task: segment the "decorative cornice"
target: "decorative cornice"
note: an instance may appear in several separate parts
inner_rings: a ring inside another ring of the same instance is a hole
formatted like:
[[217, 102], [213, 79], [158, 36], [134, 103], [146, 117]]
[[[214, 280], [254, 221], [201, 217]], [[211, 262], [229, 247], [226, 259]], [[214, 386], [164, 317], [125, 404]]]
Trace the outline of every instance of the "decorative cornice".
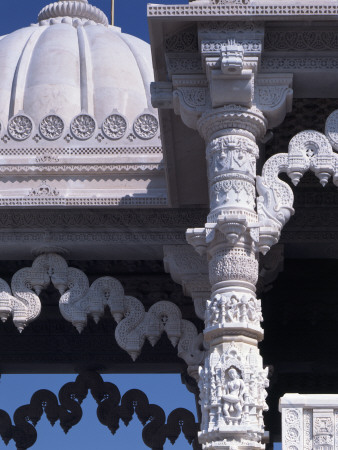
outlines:
[[0, 207], [37, 206], [41, 206], [45, 207], [52, 206], [72, 206], [76, 207], [85, 206], [118, 206], [122, 207], [131, 206], [145, 207], [154, 206], [160, 207], [161, 206], [167, 206], [168, 202], [166, 197], [153, 197], [144, 195], [142, 196], [133, 196], [133, 195], [122, 197], [103, 197], [94, 198], [89, 196], [87, 197], [61, 197], [43, 196], [43, 195], [36, 197], [29, 196], [25, 197], [0, 197]]
[[261, 72], [279, 72], [277, 73], [286, 72], [295, 72], [308, 70], [312, 72], [313, 71], [324, 71], [332, 70], [336, 71], [338, 67], [338, 58], [331, 56], [263, 56], [261, 64]]
[[60, 0], [57, 2], [55, 2], [44, 7], [40, 12], [38, 16], [38, 21], [40, 22], [51, 19], [56, 18], [62, 17], [67, 18], [73, 18], [86, 19], [105, 26], [110, 25], [106, 16], [100, 9], [89, 4], [87, 0], [66, 0], [64, 1]]
[[61, 156], [62, 155], [68, 158], [74, 158], [78, 157], [82, 158], [86, 155], [104, 155], [108, 156], [119, 155], [162, 155], [162, 148], [158, 146], [112, 146], [106, 147], [102, 145], [84, 147], [86, 146], [73, 147], [69, 145], [65, 145], [64, 147], [53, 147], [51, 148], [46, 146], [40, 147], [37, 143], [34, 148], [27, 146], [26, 147], [22, 145], [19, 148], [11, 147], [6, 148], [2, 145], [1, 152], [1, 156], [29, 156], [30, 158], [33, 156], [41, 156], [43, 157], [49, 154], [55, 157], [55, 155]]
[[264, 50], [267, 51], [317, 51], [337, 51], [338, 34], [337, 30], [324, 29], [316, 30], [312, 29], [303, 31], [295, 30], [270, 30], [266, 32], [264, 43]]
[[[4, 232], [0, 233], [0, 242], [5, 243], [26, 243], [28, 242], [36, 244], [47, 242], [46, 241], [62, 245], [68, 243], [76, 243], [89, 245], [91, 243], [97, 244], [101, 243], [108, 244], [123, 244], [142, 245], [140, 244], [155, 245], [184, 244], [186, 241], [184, 232], [157, 231], [157, 232], [146, 231], [138, 232], [76, 232], [70, 231], [68, 232], [57, 232], [53, 233], [39, 232]], [[33, 249], [33, 253], [38, 252], [41, 247], [37, 249]]]
[[271, 5], [266, 2], [261, 2], [261, 4], [207, 4], [173, 5], [148, 5], [148, 16], [152, 18], [171, 17], [189, 17], [202, 18], [206, 17], [210, 20], [213, 17], [219, 21], [219, 17], [236, 17], [241, 18], [244, 16], [256, 17], [261, 19], [265, 18], [269, 20], [280, 20], [280, 17], [294, 17], [298, 19], [303, 16], [308, 17], [313, 17], [318, 20], [330, 17], [335, 20], [338, 13], [338, 4], [332, 3], [312, 4], [308, 2], [300, 2], [296, 4], [293, 2], [280, 2]]
[[0, 165], [0, 173], [4, 174], [12, 174], [21, 175], [41, 173], [48, 174], [60, 173], [65, 174], [77, 174], [84, 173], [107, 174], [133, 172], [143, 172], [141, 173], [156, 171], [163, 171], [163, 164], [149, 164], [145, 163], [137, 164], [62, 164], [41, 164], [36, 165]]
[[[3, 211], [0, 215], [0, 229], [10, 229], [14, 228], [18, 231], [20, 229], [44, 229], [52, 230], [60, 228], [67, 230], [75, 228], [78, 231], [82, 229], [88, 230], [88, 228], [97, 230], [102, 229], [110, 230], [113, 228], [139, 228], [143, 230], [147, 227], [153, 229], [159, 228], [170, 229], [173, 233], [178, 229], [180, 238], [185, 244], [185, 231], [187, 227], [193, 223], [200, 225], [204, 224], [208, 211], [204, 209], [148, 209], [136, 210], [131, 213], [127, 210], [121, 210], [101, 209], [100, 210], [88, 209], [85, 214], [78, 210], [63, 210], [62, 212], [54, 210], [47, 211], [43, 210], [29, 211], [31, 210], [9, 210]], [[134, 233], [124, 231], [124, 235], [131, 235]]]

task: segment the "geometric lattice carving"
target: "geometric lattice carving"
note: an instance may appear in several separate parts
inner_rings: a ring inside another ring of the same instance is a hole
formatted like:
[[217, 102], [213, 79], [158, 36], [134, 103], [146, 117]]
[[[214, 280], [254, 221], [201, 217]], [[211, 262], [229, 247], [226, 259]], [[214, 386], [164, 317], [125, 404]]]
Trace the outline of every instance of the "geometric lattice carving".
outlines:
[[37, 438], [36, 426], [44, 412], [52, 426], [58, 421], [65, 434], [75, 425], [79, 423], [82, 417], [81, 403], [87, 397], [89, 389], [98, 406], [97, 415], [100, 422], [107, 427], [114, 435], [119, 427], [120, 419], [127, 426], [135, 413], [143, 426], [142, 437], [146, 446], [152, 449], [161, 449], [168, 438], [173, 445], [181, 433], [181, 431], [194, 450], [200, 449], [197, 439], [198, 425], [195, 421], [194, 415], [188, 410], [184, 408], [177, 408], [170, 413], [167, 418], [162, 408], [154, 404], [150, 404], [148, 398], [142, 391], [135, 389], [127, 391], [122, 397], [116, 385], [112, 383], [103, 381], [100, 375], [94, 372], [86, 372], [79, 375], [74, 382], [67, 383], [60, 389], [58, 397], [52, 392], [48, 390], [40, 390], [34, 393], [29, 404], [19, 407], [14, 414], [14, 426], [9, 416], [5, 411], [0, 410], [0, 434], [6, 445], [13, 439], [18, 449], [26, 449], [33, 446]]
[[197, 366], [202, 360], [205, 354], [202, 348], [203, 336], [199, 335], [194, 324], [182, 318], [180, 310], [174, 303], [167, 301], [160, 301], [156, 303], [146, 312], [142, 303], [136, 298], [124, 295], [123, 287], [117, 279], [108, 276], [96, 279], [90, 287], [87, 276], [79, 269], [68, 267], [67, 262], [59, 255], [51, 253], [38, 256], [33, 263], [31, 268], [24, 268], [15, 273], [12, 279], [12, 290], [6, 282], [0, 279], [0, 319], [5, 322], [12, 313], [14, 323], [20, 332], [33, 320], [37, 318], [41, 309], [39, 295], [51, 282], [61, 295], [59, 303], [60, 311], [63, 317], [70, 322], [81, 332], [87, 323], [87, 317], [91, 315], [97, 324], [107, 305], [113, 317], [118, 324], [115, 331], [115, 337], [118, 344], [121, 348], [128, 352], [134, 361], [140, 353], [146, 339], [154, 346], [162, 334], [166, 333], [171, 342], [178, 350], [178, 356], [184, 359], [189, 366]]

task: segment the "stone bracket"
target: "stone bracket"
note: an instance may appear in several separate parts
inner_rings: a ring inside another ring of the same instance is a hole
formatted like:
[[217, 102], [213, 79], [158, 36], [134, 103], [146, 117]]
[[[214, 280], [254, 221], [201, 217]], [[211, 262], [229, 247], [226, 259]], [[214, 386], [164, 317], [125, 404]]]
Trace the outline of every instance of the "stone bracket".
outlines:
[[338, 128], [338, 109], [328, 117], [326, 122], [325, 135], [316, 131], [310, 130], [299, 133], [290, 140], [288, 153], [275, 154], [267, 160], [263, 167], [262, 176], [257, 177], [257, 189], [259, 196], [257, 200], [257, 209], [259, 221], [260, 235], [259, 247], [264, 255], [271, 246], [278, 242], [282, 228], [294, 212], [293, 206], [294, 196], [291, 187], [279, 178], [279, 173], [286, 172], [296, 187], [305, 172], [309, 170], [313, 172], [324, 187], [332, 175], [334, 184], [338, 186], [338, 155], [332, 151], [338, 148], [337, 136]]
[[164, 247], [164, 263], [165, 271], [170, 274], [175, 282], [182, 285], [184, 294], [191, 297], [193, 300], [196, 314], [200, 319], [205, 320], [205, 313], [206, 303], [211, 294], [211, 288], [208, 275], [208, 267], [206, 258], [198, 255], [190, 245], [168, 245]]
[[115, 331], [116, 342], [123, 350], [127, 351], [134, 361], [139, 356], [146, 339], [154, 346], [163, 333], [167, 334], [173, 346], [177, 348], [178, 356], [185, 360], [188, 366], [188, 371], [191, 376], [197, 376], [196, 366], [202, 363], [204, 358], [203, 335], [199, 334], [195, 326], [192, 322], [183, 319], [181, 312], [177, 305], [168, 301], [158, 301], [146, 312], [141, 301], [133, 297], [125, 296], [123, 287], [117, 279], [107, 276], [96, 279], [91, 285], [85, 273], [75, 268], [69, 267], [64, 258], [57, 254], [49, 253], [38, 256], [34, 261], [31, 268], [24, 268], [14, 274], [10, 288], [4, 280], [0, 279], [0, 318], [4, 323], [12, 314], [14, 323], [20, 332], [31, 322], [37, 318], [41, 310], [39, 295], [51, 282], [61, 295], [59, 303], [60, 311], [65, 320], [71, 322], [80, 333], [86, 325], [89, 315], [97, 323], [103, 315], [107, 306], [117, 324]]

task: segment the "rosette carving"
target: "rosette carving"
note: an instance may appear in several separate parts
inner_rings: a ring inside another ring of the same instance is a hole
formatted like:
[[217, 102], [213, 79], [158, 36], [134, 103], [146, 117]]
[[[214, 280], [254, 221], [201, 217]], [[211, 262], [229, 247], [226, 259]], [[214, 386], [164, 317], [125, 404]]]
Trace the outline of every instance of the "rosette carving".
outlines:
[[9, 121], [8, 128], [8, 132], [13, 139], [18, 140], [25, 140], [31, 135], [33, 127], [33, 124], [31, 120], [28, 116], [20, 114], [14, 117]]
[[142, 139], [150, 139], [154, 137], [155, 136], [158, 129], [158, 121], [156, 117], [150, 114], [145, 114], [141, 115], [135, 120], [134, 125], [134, 131], [136, 135]]
[[107, 138], [115, 140], [120, 139], [125, 135], [127, 128], [127, 122], [124, 117], [118, 114], [113, 114], [109, 116], [108, 116], [103, 123], [102, 128], [102, 130], [104, 134]]
[[73, 119], [71, 123], [71, 130], [73, 135], [77, 138], [81, 140], [85, 140], [90, 138], [94, 133], [95, 129], [96, 126], [95, 121], [90, 115], [84, 114], [80, 114]]
[[48, 115], [41, 121], [40, 126], [40, 132], [42, 136], [46, 139], [51, 140], [55, 140], [59, 138], [62, 134], [64, 130], [64, 123], [62, 119], [58, 116], [56, 115]]

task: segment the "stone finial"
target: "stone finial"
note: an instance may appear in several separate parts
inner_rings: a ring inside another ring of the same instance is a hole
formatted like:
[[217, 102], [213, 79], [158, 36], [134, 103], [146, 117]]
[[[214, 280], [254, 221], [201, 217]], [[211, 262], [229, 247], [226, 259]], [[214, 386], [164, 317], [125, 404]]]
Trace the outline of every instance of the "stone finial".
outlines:
[[98, 24], [101, 24], [107, 26], [109, 24], [107, 16], [98, 8], [89, 4], [87, 0], [57, 0], [59, 1], [50, 4], [44, 7], [40, 12], [38, 16], [38, 21], [43, 24], [44, 21], [49, 21], [52, 19], [68, 18], [73, 19], [83, 19], [92, 21]]

